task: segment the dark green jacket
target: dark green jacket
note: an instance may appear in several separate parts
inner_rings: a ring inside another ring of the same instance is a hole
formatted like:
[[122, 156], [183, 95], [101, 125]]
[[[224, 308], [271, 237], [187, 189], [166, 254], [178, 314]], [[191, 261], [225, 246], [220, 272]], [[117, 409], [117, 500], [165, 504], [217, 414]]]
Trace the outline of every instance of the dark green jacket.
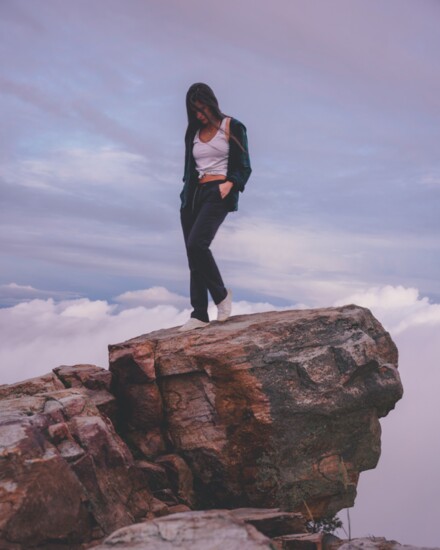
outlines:
[[[233, 186], [230, 192], [223, 200], [227, 202], [228, 211], [238, 211], [238, 206], [239, 192], [243, 192], [252, 170], [250, 164], [246, 128], [243, 123], [231, 116], [230, 127], [229, 152], [227, 174], [226, 173], [227, 180], [233, 182]], [[198, 176], [192, 151], [194, 137], [197, 129], [190, 130], [188, 128], [185, 137], [185, 163], [183, 180], [184, 186], [180, 194], [181, 202], [181, 209], [187, 207], [190, 187], [197, 184], [198, 180]], [[243, 151], [232, 137], [235, 136], [244, 149]]]

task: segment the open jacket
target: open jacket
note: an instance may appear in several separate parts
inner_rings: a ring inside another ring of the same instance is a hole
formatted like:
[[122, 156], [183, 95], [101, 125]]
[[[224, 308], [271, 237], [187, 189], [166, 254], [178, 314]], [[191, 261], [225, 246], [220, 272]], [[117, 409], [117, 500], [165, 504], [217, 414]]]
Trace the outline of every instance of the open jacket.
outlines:
[[[238, 211], [238, 206], [239, 192], [243, 192], [252, 170], [250, 164], [246, 128], [243, 123], [231, 116], [230, 125], [229, 152], [226, 178], [233, 183], [232, 189], [224, 199], [228, 207], [228, 211]], [[185, 161], [183, 181], [184, 185], [180, 194], [181, 202], [181, 209], [188, 207], [188, 199], [191, 186], [198, 185], [198, 175], [193, 154], [193, 141], [197, 130], [188, 128], [185, 137]], [[243, 151], [232, 137], [233, 135], [242, 146]]]

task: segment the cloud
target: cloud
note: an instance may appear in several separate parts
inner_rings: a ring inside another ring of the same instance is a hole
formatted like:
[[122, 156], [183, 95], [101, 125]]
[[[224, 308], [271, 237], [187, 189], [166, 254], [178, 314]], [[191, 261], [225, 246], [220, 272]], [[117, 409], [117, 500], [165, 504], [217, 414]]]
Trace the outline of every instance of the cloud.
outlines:
[[[440, 440], [437, 436], [438, 430], [438, 388], [440, 384], [440, 304], [432, 303], [415, 288], [388, 285], [383, 287], [372, 287], [337, 301], [335, 305], [354, 303], [368, 307], [390, 333], [399, 351], [399, 370], [404, 389], [404, 396], [393, 411], [382, 422], [382, 454], [376, 469], [361, 474], [355, 506], [350, 512], [353, 536], [380, 535], [402, 543], [429, 547], [438, 546], [438, 529], [432, 518], [440, 516], [440, 503], [437, 497], [437, 490], [440, 480], [438, 461], [440, 454]], [[339, 514], [347, 526], [344, 512]]]
[[[57, 286], [88, 280], [84, 294], [108, 298], [129, 288], [166, 285], [181, 295], [188, 283], [178, 217], [185, 124], [184, 94], [194, 78], [212, 83], [223, 109], [247, 123], [253, 170], [237, 214], [229, 216], [215, 241], [229, 279], [247, 299], [317, 305], [377, 284], [416, 286], [429, 295], [440, 297], [438, 228], [438, 96], [438, 34], [432, 24], [438, 11], [429, 3], [418, 9], [392, 1], [384, 11], [365, 1], [356, 6], [341, 0], [332, 8], [324, 2], [263, 2], [234, 4], [229, 0], [215, 6], [216, 21], [225, 31], [226, 41], [213, 36], [205, 22], [212, 8], [200, 1], [147, 4], [134, 0], [128, 8], [116, 0], [89, 2], [81, 0], [61, 9], [57, 1], [49, 0], [35, 9], [34, 4], [19, 3], [18, 14], [10, 2], [0, 6], [6, 17], [0, 21], [7, 45], [3, 55], [5, 95], [1, 99], [0, 165], [9, 184], [0, 182], [2, 248], [9, 271], [0, 281], [21, 280], [22, 268], [42, 276], [29, 281], [34, 286], [45, 285], [44, 272], [49, 273]], [[103, 273], [111, 291], [100, 291], [98, 280]], [[111, 5], [103, 17], [102, 4]], [[203, 51], [198, 46], [209, 35]]]
[[382, 420], [382, 452], [377, 469], [361, 474], [355, 506], [350, 512], [355, 536], [378, 535], [419, 547], [439, 547], [438, 527], [432, 518], [440, 517], [440, 503], [438, 497], [438, 488], [440, 481], [438, 466], [440, 454], [440, 440], [438, 436], [438, 389], [440, 385], [440, 356], [439, 325], [429, 323], [410, 325], [406, 330], [393, 337], [399, 351], [399, 369], [404, 389], [404, 396], [389, 416]]
[[[250, 289], [262, 295], [286, 300], [290, 303], [301, 302], [314, 307], [327, 305], [352, 294], [357, 298], [357, 292], [363, 293], [364, 289], [386, 281], [392, 285], [403, 279], [405, 283], [414, 279], [404, 273], [411, 273], [410, 261], [416, 257], [421, 261], [438, 247], [437, 238], [428, 239], [411, 235], [402, 240], [402, 235], [339, 230], [318, 221], [314, 226], [300, 221], [259, 218], [247, 212], [241, 219], [227, 218], [213, 244], [216, 258], [225, 265], [224, 275], [242, 289]], [[426, 278], [422, 284], [433, 289], [438, 288], [437, 279], [430, 280]]]
[[[3, 335], [1, 349], [3, 360], [1, 364], [9, 367], [1, 374], [9, 382], [45, 372], [60, 363], [79, 362], [95, 362], [103, 366], [107, 365], [106, 350], [108, 344], [161, 328], [176, 326], [184, 322], [189, 315], [189, 299], [162, 286], [121, 293], [112, 302], [85, 298], [65, 298], [69, 293], [54, 292], [51, 298], [41, 299], [51, 291], [37, 289], [31, 286], [12, 283], [0, 287], [4, 300], [21, 301], [21, 303], [0, 309], [0, 317]], [[391, 333], [393, 337], [405, 338], [413, 330], [435, 330], [440, 323], [440, 305], [431, 303], [414, 288], [385, 286], [367, 289], [337, 301], [334, 306], [353, 303], [369, 308]], [[292, 303], [280, 306], [267, 301], [235, 300], [233, 306], [233, 314], [246, 314], [263, 311], [311, 307], [304, 303]], [[211, 318], [215, 319], [216, 307], [211, 303], [209, 312]]]
[[115, 313], [116, 306], [105, 301], [82, 299], [56, 302], [52, 299], [46, 300], [33, 300], [8, 308], [0, 309], [0, 320], [2, 336], [0, 355], [0, 362], [2, 366], [1, 383], [7, 383], [43, 374], [61, 364], [93, 363], [103, 367], [108, 367], [107, 348], [108, 344], [115, 343], [158, 328], [174, 326], [187, 316], [172, 306], [160, 305], [148, 309], [144, 307], [132, 308]]
[[438, 189], [440, 188], [440, 173], [438, 172], [436, 173], [427, 173], [422, 176], [420, 180], [420, 182], [422, 185]]
[[343, 300], [338, 300], [334, 305], [343, 305], [349, 303], [354, 303], [369, 308], [391, 333], [396, 336], [410, 329], [418, 326], [433, 327], [440, 324], [440, 304], [431, 303], [427, 297], [420, 297], [418, 289], [414, 288], [407, 288], [400, 286], [395, 287], [388, 285], [383, 287], [373, 287], [365, 291], [353, 294], [347, 297]]
[[[107, 346], [151, 331], [183, 324], [190, 315], [189, 300], [170, 291], [163, 287], [154, 287], [148, 289], [126, 292], [116, 297], [115, 303], [110, 303], [105, 300], [91, 300], [87, 298], [57, 300], [51, 299], [33, 299], [10, 307], [0, 308], [0, 326], [2, 337], [0, 348], [0, 383], [10, 383], [46, 373], [60, 364], [92, 363], [108, 368]], [[233, 315], [278, 309], [268, 302], [252, 303], [244, 301], [239, 301], [233, 304]], [[19, 290], [22, 298], [26, 288], [7, 284], [7, 288]], [[212, 303], [209, 310], [210, 319], [215, 319], [216, 309]], [[28, 288], [29, 292], [39, 293], [36, 289]], [[161, 304], [159, 298], [164, 299]]]
[[36, 86], [25, 82], [20, 82], [4, 78], [0, 78], [0, 88], [4, 94], [8, 94], [14, 98], [29, 104], [45, 113], [56, 117], [63, 116], [65, 113], [62, 106], [58, 101], [51, 98], [45, 91], [40, 89]]
[[113, 117], [103, 112], [99, 106], [97, 107], [83, 99], [75, 99], [72, 106], [78, 116], [82, 119], [82, 123], [96, 134], [108, 139], [112, 142], [123, 145], [136, 153], [146, 154], [149, 148], [154, 150], [155, 141], [150, 137], [137, 134], [133, 127], [127, 127]]
[[188, 304], [188, 298], [170, 291], [164, 287], [155, 286], [144, 290], [130, 291], [125, 292], [116, 297], [115, 296], [115, 301], [126, 306], [130, 306], [132, 307], [138, 305], [151, 306], [164, 303], [183, 307]]
[[2, 175], [7, 182], [13, 184], [41, 188], [50, 188], [54, 190], [70, 190], [78, 194], [78, 187], [95, 186], [121, 188], [145, 186], [149, 183], [148, 168], [148, 160], [143, 156], [109, 146], [100, 146], [95, 148], [82, 148], [78, 147], [62, 148], [57, 148], [46, 153], [45, 157], [39, 157], [23, 159], [2, 167]]
[[22, 10], [18, 7], [18, 2], [11, 1], [7, 2], [6, 1], [1, 3], [1, 12], [2, 20], [7, 21], [9, 26], [15, 29], [22, 26], [26, 28], [26, 30], [30, 30], [36, 33], [40, 33], [46, 30], [44, 26], [28, 13], [26, 9]]
[[58, 300], [78, 298], [78, 294], [68, 291], [41, 290], [29, 285], [21, 285], [16, 283], [0, 284], [0, 307], [2, 307], [14, 305], [24, 301], [27, 301], [38, 298], [42, 299], [47, 298], [53, 298]]

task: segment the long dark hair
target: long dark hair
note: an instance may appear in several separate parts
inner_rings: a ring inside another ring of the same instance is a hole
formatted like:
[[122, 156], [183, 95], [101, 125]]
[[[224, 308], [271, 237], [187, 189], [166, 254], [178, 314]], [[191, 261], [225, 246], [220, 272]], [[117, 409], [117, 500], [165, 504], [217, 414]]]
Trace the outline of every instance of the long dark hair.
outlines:
[[186, 95], [186, 105], [188, 120], [188, 125], [192, 128], [198, 129], [202, 126], [201, 122], [197, 119], [196, 114], [197, 109], [196, 102], [199, 101], [209, 107], [215, 118], [215, 121], [208, 117], [211, 123], [217, 126], [219, 121], [221, 121], [226, 115], [222, 113], [219, 107], [218, 101], [212, 89], [207, 84], [201, 83], [196, 83], [191, 85]]
[[[204, 83], [194, 83], [189, 88], [186, 95], [186, 106], [188, 121], [187, 136], [188, 133], [195, 134], [196, 131], [202, 127], [202, 123], [197, 119], [196, 114], [197, 109], [196, 102], [198, 101], [209, 107], [214, 117], [205, 114], [211, 123], [218, 129], [224, 131], [220, 127], [222, 121], [224, 117], [228, 116], [221, 111], [216, 97], [211, 87]], [[244, 152], [244, 148], [237, 138], [230, 133], [230, 139], [233, 139]]]

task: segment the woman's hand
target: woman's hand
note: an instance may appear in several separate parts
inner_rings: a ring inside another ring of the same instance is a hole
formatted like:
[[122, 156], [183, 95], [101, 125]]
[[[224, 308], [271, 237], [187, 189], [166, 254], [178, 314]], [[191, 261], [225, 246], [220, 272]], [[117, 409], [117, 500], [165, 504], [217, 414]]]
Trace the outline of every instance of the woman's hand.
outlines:
[[224, 182], [219, 184], [219, 188], [221, 196], [222, 200], [223, 199], [228, 195], [231, 190], [233, 186], [233, 183], [230, 181], [226, 181]]

